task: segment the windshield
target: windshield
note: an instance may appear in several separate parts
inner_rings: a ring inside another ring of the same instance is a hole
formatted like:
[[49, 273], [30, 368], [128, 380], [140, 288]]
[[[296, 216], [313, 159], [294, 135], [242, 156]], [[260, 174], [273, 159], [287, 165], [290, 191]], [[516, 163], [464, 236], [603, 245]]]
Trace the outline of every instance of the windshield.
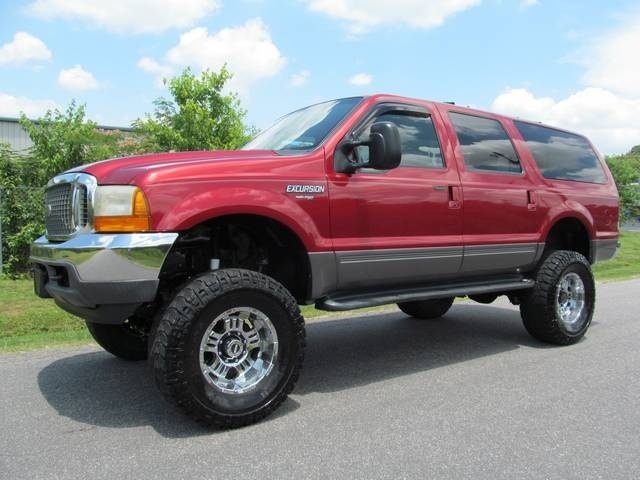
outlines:
[[362, 97], [351, 97], [317, 104], [291, 113], [280, 118], [270, 127], [262, 132], [241, 149], [245, 150], [311, 150], [318, 146], [326, 137], [362, 99]]

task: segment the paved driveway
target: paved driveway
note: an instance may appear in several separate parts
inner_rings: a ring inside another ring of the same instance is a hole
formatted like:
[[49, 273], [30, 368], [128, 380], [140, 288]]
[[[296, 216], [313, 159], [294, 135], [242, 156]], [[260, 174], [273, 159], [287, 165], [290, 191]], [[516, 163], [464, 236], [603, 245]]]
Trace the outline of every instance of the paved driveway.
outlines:
[[415, 321], [398, 312], [312, 322], [308, 327], [307, 361], [297, 389], [276, 415], [257, 425], [234, 431], [211, 432], [187, 419], [162, 400], [151, 381], [145, 365], [126, 363], [92, 347], [0, 356], [0, 478], [9, 480], [70, 478], [113, 479], [156, 478], [179, 479], [356, 478], [585, 479], [632, 479], [640, 476], [640, 280], [600, 285], [595, 321], [586, 339], [573, 347], [549, 347], [532, 340], [523, 329], [516, 309], [504, 302], [488, 306], [457, 304], [441, 321]]

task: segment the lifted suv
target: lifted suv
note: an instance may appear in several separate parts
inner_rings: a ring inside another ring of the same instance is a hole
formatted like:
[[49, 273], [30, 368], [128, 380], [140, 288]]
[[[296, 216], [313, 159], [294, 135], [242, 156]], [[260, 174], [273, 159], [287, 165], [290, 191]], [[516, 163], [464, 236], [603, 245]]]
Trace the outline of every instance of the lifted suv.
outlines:
[[614, 256], [618, 237], [618, 195], [609, 170], [586, 138], [564, 130], [452, 105], [385, 95], [341, 99], [310, 106], [283, 117], [239, 151], [170, 153], [115, 159], [81, 167], [51, 179], [46, 190], [46, 235], [34, 242], [31, 251], [37, 295], [54, 298], [60, 307], [84, 319], [95, 340], [112, 354], [129, 360], [149, 359], [161, 391], [194, 418], [216, 426], [233, 427], [254, 422], [275, 410], [293, 389], [302, 363], [305, 331], [298, 304], [314, 303], [319, 309], [344, 310], [395, 302], [409, 316], [428, 319], [444, 315], [458, 295], [488, 304], [503, 294], [520, 307], [525, 328], [537, 339], [557, 344], [576, 343], [589, 328], [594, 309], [595, 291], [590, 264]]

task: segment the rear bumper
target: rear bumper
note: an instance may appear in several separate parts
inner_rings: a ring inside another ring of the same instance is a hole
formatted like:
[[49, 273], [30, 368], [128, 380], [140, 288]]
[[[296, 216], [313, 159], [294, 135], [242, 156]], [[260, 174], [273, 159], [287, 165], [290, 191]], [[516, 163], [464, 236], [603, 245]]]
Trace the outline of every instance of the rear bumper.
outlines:
[[122, 323], [143, 303], [151, 302], [155, 299], [159, 282], [158, 277], [166, 256], [178, 235], [174, 233], [152, 233], [148, 234], [85, 234], [61, 243], [52, 243], [42, 236], [31, 245], [30, 260], [34, 266], [34, 285], [36, 294], [44, 298], [53, 298], [60, 307], [89, 321], [101, 323]]
[[615, 256], [619, 242], [617, 237], [613, 239], [603, 239], [591, 240], [591, 258], [589, 259], [592, 264], [601, 261], [607, 260], [612, 258]]

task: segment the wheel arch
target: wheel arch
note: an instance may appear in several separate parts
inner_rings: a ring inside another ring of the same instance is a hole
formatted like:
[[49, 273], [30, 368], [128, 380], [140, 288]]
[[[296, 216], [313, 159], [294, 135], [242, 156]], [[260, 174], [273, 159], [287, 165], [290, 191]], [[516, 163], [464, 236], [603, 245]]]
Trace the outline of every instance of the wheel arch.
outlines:
[[591, 240], [592, 236], [589, 227], [590, 224], [578, 216], [565, 216], [556, 219], [550, 226], [545, 237], [545, 252], [560, 250], [568, 250], [577, 252], [583, 255], [586, 259], [591, 259]]
[[[312, 286], [311, 277], [311, 266], [307, 247], [296, 231], [278, 219], [265, 215], [242, 213], [235, 213], [211, 217], [181, 231], [163, 268], [164, 277], [171, 275], [177, 264], [183, 265], [192, 273], [202, 273], [210, 268], [210, 260], [215, 258], [220, 261], [219, 268], [244, 268], [261, 272], [273, 277], [287, 288], [300, 304], [309, 298]], [[244, 253], [238, 254], [238, 249], [258, 250], [262, 256], [247, 264], [243, 264], [240, 258]]]

